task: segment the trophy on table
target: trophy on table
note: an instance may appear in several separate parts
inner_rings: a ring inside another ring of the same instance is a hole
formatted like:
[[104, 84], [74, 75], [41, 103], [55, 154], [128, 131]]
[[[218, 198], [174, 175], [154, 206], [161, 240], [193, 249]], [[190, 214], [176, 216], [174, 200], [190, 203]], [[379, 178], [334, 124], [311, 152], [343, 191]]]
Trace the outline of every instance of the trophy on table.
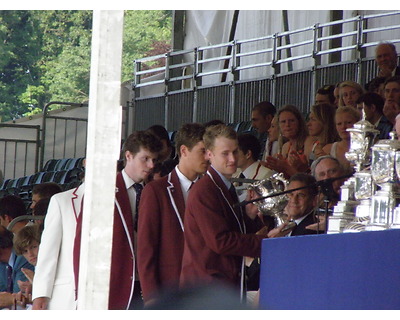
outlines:
[[373, 231], [389, 229], [399, 224], [398, 219], [398, 213], [396, 209], [400, 202], [399, 178], [397, 166], [399, 166], [398, 161], [400, 149], [400, 141], [395, 138], [395, 133], [391, 131], [391, 139], [381, 140], [372, 147], [372, 158], [371, 171], [373, 180], [379, 187], [372, 197], [372, 202], [370, 220], [365, 229], [367, 231]]
[[347, 160], [351, 162], [355, 171], [354, 175], [343, 184], [341, 188], [341, 199], [335, 207], [332, 216], [329, 217], [328, 229], [328, 233], [353, 232], [358, 232], [364, 230], [366, 222], [370, 216], [371, 200], [374, 190], [374, 185], [369, 167], [371, 162], [371, 147], [374, 143], [379, 131], [370, 122], [365, 119], [364, 107], [362, 110], [362, 119], [354, 124], [353, 128], [346, 129], [350, 134], [350, 149], [345, 155]]

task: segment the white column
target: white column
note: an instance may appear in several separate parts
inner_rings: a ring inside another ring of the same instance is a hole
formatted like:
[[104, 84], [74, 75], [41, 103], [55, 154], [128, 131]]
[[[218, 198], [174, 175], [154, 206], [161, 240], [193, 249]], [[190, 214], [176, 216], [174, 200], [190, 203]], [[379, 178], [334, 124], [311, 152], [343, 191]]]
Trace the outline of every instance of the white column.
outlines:
[[123, 10], [116, 11], [94, 11], [93, 16], [91, 63], [88, 123], [88, 135], [85, 180], [85, 191], [82, 230], [78, 300], [78, 309], [102, 310], [108, 308], [109, 285], [110, 273], [113, 218], [115, 191], [116, 165], [119, 157], [121, 137], [122, 106], [120, 104], [122, 45], [123, 23]]

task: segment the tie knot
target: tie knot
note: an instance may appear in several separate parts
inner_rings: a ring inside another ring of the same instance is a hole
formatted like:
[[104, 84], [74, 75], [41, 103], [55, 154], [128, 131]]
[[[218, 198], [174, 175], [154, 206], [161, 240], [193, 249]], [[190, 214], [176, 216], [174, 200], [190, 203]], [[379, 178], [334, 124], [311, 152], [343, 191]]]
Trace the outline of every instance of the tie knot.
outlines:
[[133, 187], [137, 193], [141, 192], [143, 188], [143, 185], [139, 183], [135, 183], [134, 182]]

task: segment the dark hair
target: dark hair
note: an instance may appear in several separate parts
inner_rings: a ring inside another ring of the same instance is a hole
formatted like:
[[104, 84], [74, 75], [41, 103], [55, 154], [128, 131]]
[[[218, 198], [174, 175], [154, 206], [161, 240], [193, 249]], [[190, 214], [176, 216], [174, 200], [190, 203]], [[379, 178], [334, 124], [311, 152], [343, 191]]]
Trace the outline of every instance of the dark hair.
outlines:
[[180, 147], [183, 145], [187, 147], [190, 150], [199, 142], [203, 140], [203, 136], [205, 132], [205, 126], [199, 123], [187, 123], [182, 126], [177, 132], [175, 136], [175, 140], [176, 152], [180, 158], [181, 154], [180, 153]]
[[161, 140], [165, 140], [167, 144], [168, 147], [171, 147], [172, 145], [169, 135], [168, 131], [161, 125], [154, 125], [146, 129], [156, 136]]
[[14, 195], [7, 195], [0, 199], [0, 214], [3, 218], [6, 214], [7, 215], [12, 219], [24, 215], [26, 215], [26, 207], [23, 200], [19, 197]]
[[357, 104], [365, 103], [368, 107], [375, 105], [377, 112], [382, 115], [383, 113], [384, 99], [378, 94], [374, 92], [368, 92], [359, 97], [358, 101], [357, 99]]
[[32, 210], [33, 215], [38, 216], [45, 216], [47, 213], [48, 208], [50, 200], [50, 198], [43, 198], [38, 201]]
[[54, 182], [45, 182], [35, 185], [32, 189], [32, 194], [37, 194], [42, 198], [50, 198], [55, 194], [56, 194], [63, 191], [60, 185]]
[[238, 136], [238, 145], [240, 150], [245, 154], [250, 150], [252, 154], [252, 158], [254, 161], [258, 160], [261, 150], [261, 146], [259, 140], [253, 135], [249, 133], [243, 133]]
[[153, 134], [149, 131], [137, 131], [128, 136], [123, 146], [123, 150], [124, 164], [126, 159], [125, 155], [126, 151], [128, 151], [135, 155], [140, 152], [140, 148], [145, 149], [153, 153], [158, 153], [162, 148], [162, 142]]
[[376, 92], [376, 90], [378, 90], [380, 85], [385, 83], [386, 79], [385, 77], [375, 77], [367, 84], [367, 88], [366, 88], [368, 92]]
[[391, 82], [398, 82], [396, 83], [400, 84], [400, 76], [394, 76], [387, 78], [384, 84], [385, 88], [387, 84]]
[[318, 186], [316, 185], [316, 181], [315, 177], [309, 174], [303, 173], [296, 173], [289, 179], [289, 183], [296, 181], [301, 183], [308, 187], [307, 190], [309, 190], [309, 194], [313, 197], [317, 195], [318, 195]]
[[225, 124], [225, 122], [222, 122], [224, 121], [218, 119], [214, 119], [214, 120], [209, 121], [204, 124], [204, 127], [207, 127], [220, 124]]
[[267, 101], [262, 101], [255, 105], [252, 109], [252, 111], [258, 111], [264, 118], [268, 115], [274, 116], [276, 112], [276, 108], [271, 102]]
[[325, 85], [317, 90], [316, 94], [327, 95], [328, 95], [328, 100], [329, 98], [330, 103], [334, 104], [335, 100], [334, 93], [335, 85]]
[[3, 226], [0, 225], [0, 249], [5, 249], [14, 247], [13, 246], [13, 233], [7, 229]]

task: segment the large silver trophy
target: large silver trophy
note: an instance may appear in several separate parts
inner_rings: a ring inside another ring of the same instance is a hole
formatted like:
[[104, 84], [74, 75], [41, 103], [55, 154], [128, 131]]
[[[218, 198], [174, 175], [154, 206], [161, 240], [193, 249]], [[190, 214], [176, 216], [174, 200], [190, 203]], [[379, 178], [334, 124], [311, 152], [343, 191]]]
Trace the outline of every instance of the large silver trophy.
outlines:
[[362, 113], [362, 119], [358, 122], [354, 124], [353, 128], [347, 129], [351, 137], [350, 149], [346, 154], [346, 159], [352, 163], [355, 172], [353, 176], [345, 182], [341, 189], [341, 199], [335, 207], [332, 216], [329, 217], [328, 224], [328, 229], [327, 233], [354, 232], [363, 231], [367, 222], [369, 221], [371, 204], [371, 198], [375, 189], [369, 167], [371, 162], [371, 148], [379, 131], [370, 122], [365, 119], [365, 113], [363, 108]]
[[367, 231], [385, 230], [394, 227], [392, 224], [398, 224], [396, 213], [396, 206], [398, 206], [400, 202], [399, 183], [399, 177], [396, 168], [397, 163], [396, 159], [398, 159], [400, 150], [400, 141], [395, 138], [395, 134], [391, 132], [391, 139], [381, 140], [372, 147], [372, 160], [371, 169], [373, 180], [379, 187], [379, 188], [372, 197], [371, 218], [365, 229]]
[[[253, 191], [262, 198], [263, 197], [267, 197], [263, 199], [253, 203], [257, 206], [260, 212], [264, 215], [268, 215], [273, 217], [275, 221], [275, 225], [279, 226], [285, 222], [288, 222], [287, 216], [284, 212], [284, 208], [286, 207], [288, 200], [286, 194], [279, 194], [281, 192], [285, 190], [289, 182], [284, 178], [282, 173], [276, 173], [269, 178], [264, 180], [261, 180], [251, 184], [248, 188]], [[295, 226], [295, 222], [289, 222], [288, 226], [284, 228], [286, 229]], [[274, 196], [274, 194], [278, 194], [278, 195]]]

